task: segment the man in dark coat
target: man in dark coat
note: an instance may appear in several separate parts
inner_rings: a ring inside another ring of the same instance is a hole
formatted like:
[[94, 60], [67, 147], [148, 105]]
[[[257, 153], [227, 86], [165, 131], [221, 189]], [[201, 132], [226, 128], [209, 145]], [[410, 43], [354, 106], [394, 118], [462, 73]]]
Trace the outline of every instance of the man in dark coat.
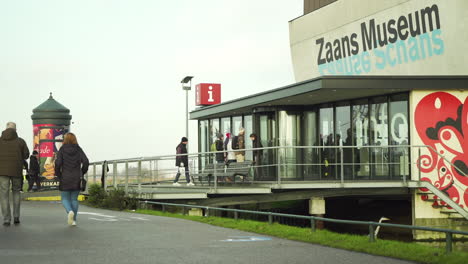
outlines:
[[[259, 149], [261, 150], [253, 150], [253, 163], [255, 167], [255, 179], [259, 179], [262, 177], [261, 172], [261, 166], [263, 151], [263, 149]], [[251, 135], [250, 133], [250, 138], [252, 141], [252, 146], [254, 149], [259, 148], [263, 148], [263, 145], [262, 145], [260, 140], [256, 134], [252, 133]]]
[[39, 175], [40, 169], [38, 159], [38, 153], [35, 149], [30, 157], [29, 172], [28, 185], [29, 183], [28, 190], [29, 193], [32, 189], [35, 182], [36, 185], [36, 190], [39, 191], [41, 187]]
[[[225, 150], [224, 147], [223, 138], [224, 138], [223, 134], [219, 133], [217, 135], [217, 140], [215, 141], [216, 151], [221, 151]], [[216, 154], [216, 159], [217, 163], [224, 163], [225, 161], [225, 153], [221, 152], [217, 153]]]
[[22, 174], [24, 160], [28, 158], [29, 154], [29, 150], [24, 140], [18, 137], [16, 130], [16, 124], [12, 122], [7, 122], [7, 129], [2, 132], [2, 136], [0, 138], [0, 200], [3, 217], [3, 223], [5, 226], [9, 226], [11, 222], [11, 213], [9, 197], [10, 181], [12, 185], [13, 203], [13, 215], [15, 225], [20, 223], [20, 202], [21, 198], [20, 195]]
[[178, 171], [176, 175], [176, 177], [173, 184], [175, 186], [181, 186], [178, 182], [180, 175], [181, 175], [180, 170], [181, 167], [184, 167], [187, 184], [187, 186], [191, 186], [195, 185], [190, 181], [189, 169], [188, 164], [188, 155], [180, 155], [182, 154], [186, 154], [188, 153], [187, 148], [188, 140], [186, 137], [182, 137], [181, 141], [177, 147], [176, 148], [176, 154], [178, 155], [176, 158], [176, 166], [178, 167]]

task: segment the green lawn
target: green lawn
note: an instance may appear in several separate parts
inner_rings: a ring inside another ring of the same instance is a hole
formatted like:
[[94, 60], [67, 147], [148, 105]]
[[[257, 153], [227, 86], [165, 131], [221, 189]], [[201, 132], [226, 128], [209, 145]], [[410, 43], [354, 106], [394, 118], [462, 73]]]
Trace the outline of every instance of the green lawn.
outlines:
[[228, 218], [214, 217], [187, 216], [183, 215], [150, 210], [136, 210], [137, 213], [169, 217], [173, 217], [191, 220], [218, 226], [263, 234], [293, 240], [323, 245], [338, 248], [345, 249], [377, 255], [390, 257], [414, 261], [421, 263], [460, 264], [468, 264], [468, 252], [456, 251], [450, 254], [445, 254], [445, 249], [440, 249], [414, 243], [408, 243], [396, 241], [382, 240], [372, 243], [368, 242], [368, 237], [362, 236], [336, 233], [325, 230], [318, 230], [313, 232], [308, 228], [303, 228], [277, 224], [276, 223], [271, 225], [267, 223], [249, 220], [236, 220]]

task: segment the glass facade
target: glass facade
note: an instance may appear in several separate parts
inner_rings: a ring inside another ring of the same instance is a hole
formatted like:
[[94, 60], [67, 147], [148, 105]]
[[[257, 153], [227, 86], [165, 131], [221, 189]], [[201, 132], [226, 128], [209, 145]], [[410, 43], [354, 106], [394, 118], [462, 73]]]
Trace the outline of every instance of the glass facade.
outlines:
[[[296, 146], [300, 146], [301, 130], [301, 113], [290, 112], [286, 111], [279, 111], [278, 115], [279, 119], [278, 124], [279, 146], [291, 147]], [[289, 148], [278, 150], [280, 166], [280, 174], [282, 178], [294, 179], [298, 178], [302, 178], [302, 170], [295, 163], [302, 163], [302, 151], [299, 149]]]
[[233, 135], [237, 136], [239, 133], [241, 127], [243, 127], [242, 120], [242, 116], [234, 116], [232, 119], [232, 123], [233, 127], [232, 131]]
[[226, 118], [221, 118], [221, 127], [220, 129], [224, 135], [227, 133], [231, 133], [231, 118], [229, 117], [224, 117]]
[[[244, 116], [244, 120], [245, 136], [245, 148], [248, 149], [252, 148], [252, 141], [250, 140], [250, 136], [253, 132], [254, 134], [253, 127], [253, 122], [251, 114], [246, 116]], [[245, 157], [245, 159], [250, 161], [253, 160], [253, 155], [252, 151], [247, 151]]]
[[[278, 175], [284, 180], [340, 180], [342, 176], [347, 180], [387, 180], [391, 179], [400, 180], [403, 175], [408, 175], [408, 168], [403, 166], [404, 161], [409, 161], [407, 148], [398, 146], [409, 145], [408, 94], [397, 94], [393, 95], [376, 97], [311, 106], [302, 106], [301, 110], [290, 111], [285, 107], [277, 106], [275, 110], [269, 112], [250, 115], [226, 117], [210, 120], [208, 137], [207, 121], [200, 121], [200, 151], [208, 150], [217, 129], [224, 132], [232, 132], [236, 135], [240, 127], [244, 127], [246, 131], [246, 148], [252, 148], [252, 143], [248, 135], [256, 133], [263, 147], [282, 146], [286, 147], [303, 146], [311, 146], [305, 149], [295, 148], [263, 151], [260, 162], [261, 168], [255, 170], [255, 180], [276, 180]], [[247, 151], [245, 160], [252, 160], [252, 152]]]
[[[211, 140], [209, 140], [209, 127], [208, 120], [201, 120], [203, 121], [199, 121], [199, 152], [207, 152], [209, 151], [209, 147], [211, 144]], [[208, 156], [204, 155], [200, 155], [199, 160], [200, 160], [200, 164], [202, 168], [209, 162], [209, 160]]]

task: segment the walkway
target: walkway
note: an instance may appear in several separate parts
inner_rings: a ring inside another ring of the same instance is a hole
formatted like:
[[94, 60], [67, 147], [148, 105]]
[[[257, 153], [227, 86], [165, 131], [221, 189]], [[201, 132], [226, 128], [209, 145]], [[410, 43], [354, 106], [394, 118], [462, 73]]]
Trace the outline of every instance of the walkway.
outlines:
[[32, 263], [36, 264], [65, 263], [92, 263], [112, 264], [129, 263], [238, 263], [242, 264], [253, 263], [310, 263], [319, 264], [356, 263], [403, 264], [408, 262], [381, 257], [281, 239], [178, 219], [103, 210], [81, 206], [77, 227], [66, 226], [66, 217], [63, 207], [57, 202], [22, 202], [22, 223], [18, 226], [0, 227], [0, 263]]

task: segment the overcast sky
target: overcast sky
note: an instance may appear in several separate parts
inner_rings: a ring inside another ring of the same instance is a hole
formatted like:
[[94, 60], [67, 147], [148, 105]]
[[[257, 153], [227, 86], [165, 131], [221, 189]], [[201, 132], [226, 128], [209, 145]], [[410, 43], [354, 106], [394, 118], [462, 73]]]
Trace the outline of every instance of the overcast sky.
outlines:
[[[79, 142], [92, 161], [107, 159], [173, 154], [176, 146], [185, 132], [185, 95], [180, 84], [181, 79], [187, 75], [194, 75], [193, 84], [208, 82], [222, 83], [222, 102], [247, 95], [294, 83], [289, 46], [288, 21], [302, 15], [303, 0], [239, 0], [235, 1], [219, 0], [176, 0], [170, 1], [148, 0], [0, 0], [0, 87], [1, 91], [0, 124], [3, 128], [7, 121], [17, 122], [19, 134], [32, 150], [32, 109], [46, 100], [52, 91], [55, 99], [71, 110], [73, 124], [71, 130], [77, 135]], [[196, 151], [196, 121], [190, 121], [191, 152]], [[195, 109], [193, 89], [189, 97], [190, 109]]]

